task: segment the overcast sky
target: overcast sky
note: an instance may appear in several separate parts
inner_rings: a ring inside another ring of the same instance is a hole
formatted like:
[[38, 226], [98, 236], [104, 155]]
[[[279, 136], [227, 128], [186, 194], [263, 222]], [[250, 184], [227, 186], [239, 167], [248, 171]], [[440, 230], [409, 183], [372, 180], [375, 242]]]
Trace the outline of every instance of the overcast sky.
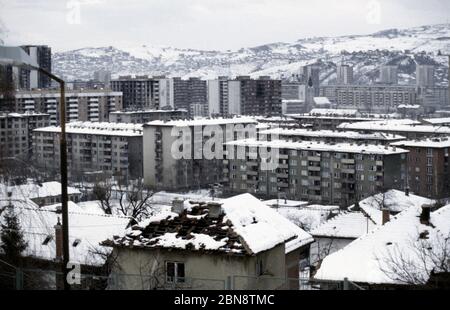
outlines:
[[298, 39], [313, 36], [328, 36], [371, 33], [379, 30], [396, 27], [400, 28], [448, 22], [450, 15], [450, 0], [253, 0], [0, 0], [0, 28], [7, 28], [6, 44], [47, 44], [57, 51], [86, 47], [138, 45], [149, 45], [216, 50], [236, 49], [275, 42], [292, 42]]

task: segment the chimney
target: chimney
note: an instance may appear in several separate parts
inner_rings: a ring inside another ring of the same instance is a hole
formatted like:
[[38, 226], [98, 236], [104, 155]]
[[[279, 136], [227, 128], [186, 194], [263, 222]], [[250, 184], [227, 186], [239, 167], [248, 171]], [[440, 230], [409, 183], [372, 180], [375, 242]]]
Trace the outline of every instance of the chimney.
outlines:
[[175, 198], [172, 202], [172, 212], [177, 214], [180, 215], [184, 212], [184, 200], [180, 198]]
[[60, 218], [58, 216], [58, 221], [56, 225], [54, 226], [55, 232], [56, 255], [56, 257], [55, 257], [57, 262], [61, 262], [62, 261], [63, 253], [63, 233], [62, 226], [60, 222]]
[[429, 225], [430, 223], [431, 207], [433, 206], [429, 205], [422, 205], [422, 212], [420, 216], [420, 223], [425, 225]]
[[383, 209], [382, 212], [382, 225], [384, 225], [390, 221], [390, 210], [388, 209]]
[[209, 211], [208, 216], [211, 218], [217, 219], [222, 213], [222, 204], [214, 202], [210, 202], [209, 201], [208, 206]]

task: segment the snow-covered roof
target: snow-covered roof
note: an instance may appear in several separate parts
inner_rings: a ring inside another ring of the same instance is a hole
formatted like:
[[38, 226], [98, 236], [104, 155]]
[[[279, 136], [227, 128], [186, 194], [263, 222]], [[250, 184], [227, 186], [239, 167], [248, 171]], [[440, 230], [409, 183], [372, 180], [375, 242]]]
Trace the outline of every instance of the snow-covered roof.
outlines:
[[450, 139], [447, 137], [438, 137], [434, 138], [431, 138], [419, 140], [414, 140], [402, 141], [390, 144], [400, 147], [409, 147], [430, 148], [449, 148], [450, 146]]
[[399, 109], [419, 109], [422, 107], [419, 105], [408, 105], [402, 104], [397, 107]]
[[[392, 213], [398, 213], [406, 210], [412, 207], [419, 207], [426, 205], [434, 204], [436, 202], [434, 200], [411, 194], [406, 195], [406, 193], [401, 191], [395, 190], [389, 190], [389, 191], [371, 196], [359, 202], [359, 208], [365, 213], [369, 215], [374, 222], [378, 224], [382, 224], [382, 209], [388, 209]], [[354, 209], [354, 204], [348, 208], [350, 209]]]
[[271, 199], [273, 200], [269, 200], [263, 201], [263, 202], [270, 207], [296, 207], [307, 206], [308, 204], [308, 202], [304, 201], [296, 201], [284, 199]]
[[327, 105], [331, 104], [331, 103], [327, 97], [314, 97], [314, 103], [317, 105]]
[[445, 117], [447, 118], [436, 118], [424, 119], [423, 121], [430, 124], [435, 125], [443, 125], [450, 124], [450, 117]]
[[[124, 93], [105, 89], [100, 91], [97, 89], [93, 90], [79, 90], [66, 92], [66, 98], [71, 97], [91, 97], [112, 96], [122, 96]], [[39, 98], [43, 97], [48, 98], [59, 98], [60, 94], [59, 90], [47, 90], [43, 91], [41, 90], [37, 90], [25, 91], [23, 90], [16, 93], [15, 97], [20, 99], [29, 98]]]
[[408, 153], [409, 151], [399, 148], [390, 146], [372, 145], [365, 145], [362, 148], [361, 145], [349, 143], [328, 143], [317, 141], [312, 141], [292, 142], [280, 140], [268, 141], [258, 141], [254, 139], [247, 139], [245, 140], [232, 141], [225, 143], [225, 145], [240, 146], [256, 147], [276, 149], [307, 150], [305, 151], [316, 151], [344, 153], [366, 154], [381, 155], [387, 155]]
[[378, 131], [389, 132], [415, 132], [435, 134], [450, 134], [450, 127], [441, 127], [429, 125], [420, 125], [420, 123], [415, 121], [405, 120], [388, 120], [386, 121], [372, 121], [368, 122], [346, 123], [339, 125], [337, 129], [358, 130]]
[[123, 115], [137, 115], [144, 114], [163, 113], [168, 113], [168, 114], [172, 113], [176, 113], [183, 112], [187, 113], [187, 110], [183, 109], [166, 110], [160, 109], [156, 109], [152, 110], [147, 110], [127, 111], [115, 111], [110, 113], [110, 114]]
[[[0, 198], [6, 198], [9, 191], [12, 195], [11, 198], [16, 199], [32, 199], [61, 196], [61, 183], [53, 181], [51, 182], [45, 182], [40, 184], [32, 183], [31, 182], [23, 185], [11, 186], [7, 186], [3, 184], [0, 184]], [[68, 187], [68, 195], [77, 195], [82, 193], [77, 189], [72, 187]]]
[[278, 245], [285, 243], [287, 253], [309, 243], [313, 242], [313, 237], [250, 194], [241, 195], [222, 200], [220, 204], [223, 213], [217, 218], [209, 216], [209, 203], [203, 202], [185, 202], [185, 210], [181, 215], [171, 212], [162, 212], [127, 230], [124, 236], [116, 236], [104, 243], [111, 246], [129, 246], [145, 248], [172, 248], [184, 250], [210, 251], [241, 255], [252, 255], [269, 250]]
[[335, 214], [339, 212], [339, 208], [333, 210], [324, 208], [322, 209], [318, 208], [314, 208], [302, 207], [301, 208], [295, 207], [282, 207], [273, 209], [286, 218], [290, 221], [303, 229], [308, 232], [309, 232], [327, 221], [330, 216]]
[[233, 118], [200, 118], [185, 120], [181, 120], [161, 121], [162, 120], [151, 121], [143, 126], [158, 126], [181, 127], [204, 126], [222, 125], [233, 124], [257, 124], [257, 122], [254, 118], [246, 117], [237, 117]]
[[265, 135], [293, 136], [304, 137], [329, 138], [336, 138], [360, 140], [374, 140], [395, 141], [399, 141], [407, 138], [400, 135], [392, 134], [380, 133], [376, 132], [367, 134], [368, 133], [360, 133], [356, 131], [344, 131], [322, 130], [315, 130], [300, 128], [292, 129], [276, 128], [265, 130], [260, 132], [260, 134]]
[[[70, 260], [77, 263], [95, 266], [102, 266], [105, 262], [106, 256], [95, 254], [99, 252], [105, 254], [110, 253], [110, 249], [103, 248], [99, 244], [109, 236], [123, 232], [130, 220], [130, 218], [86, 213], [78, 206], [72, 202], [69, 202], [69, 231], [70, 253]], [[14, 210], [17, 215], [24, 234], [25, 241], [29, 243], [24, 255], [47, 260], [54, 260], [56, 255], [55, 240], [55, 231], [54, 227], [62, 215], [55, 212], [57, 206], [52, 206], [40, 208], [30, 200], [23, 199], [19, 202], [13, 200]], [[51, 235], [51, 240], [48, 244], [44, 245], [44, 240]], [[74, 241], [81, 241], [74, 247]]]
[[415, 251], [420, 241], [424, 241], [419, 236], [428, 231], [427, 242], [433, 246], [448, 237], [450, 232], [450, 205], [431, 213], [430, 221], [432, 225], [425, 225], [420, 223], [419, 217], [422, 211], [420, 207], [412, 207], [401, 213], [382, 226], [361, 237], [340, 250], [326, 257], [322, 263], [314, 278], [320, 280], [331, 280], [342, 281], [345, 277], [354, 282], [374, 284], [405, 284], [387, 273], [392, 267], [390, 261], [400, 255], [407, 258], [413, 266], [417, 266], [414, 272], [425, 277], [435, 266], [428, 264], [426, 269]]
[[356, 239], [366, 234], [378, 226], [372, 219], [361, 212], [344, 212], [326, 222], [312, 230], [311, 233], [314, 237], [319, 237], [347, 239]]
[[[143, 124], [118, 123], [96, 122], [71, 122], [66, 125], [66, 130], [67, 134], [83, 134], [94, 135], [111, 136], [134, 137], [138, 137], [143, 135]], [[62, 128], [55, 126], [48, 126], [50, 127], [39, 128], [34, 130], [34, 132], [43, 132], [60, 133]]]
[[[356, 116], [360, 115], [357, 109], [322, 109], [316, 108], [318, 109], [313, 109], [308, 113], [311, 115], [320, 115], [327, 116], [325, 115], [344, 116]], [[317, 96], [314, 100], [318, 99]]]

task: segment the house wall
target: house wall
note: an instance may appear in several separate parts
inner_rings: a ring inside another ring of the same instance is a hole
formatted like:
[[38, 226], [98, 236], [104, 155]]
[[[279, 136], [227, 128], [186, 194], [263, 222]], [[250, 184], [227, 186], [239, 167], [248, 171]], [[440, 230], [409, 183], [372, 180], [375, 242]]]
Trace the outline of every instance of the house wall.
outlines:
[[[117, 257], [112, 273], [112, 278], [116, 285], [111, 289], [153, 289], [156, 285], [160, 288], [222, 290], [227, 288], [240, 289], [275, 289], [283, 286], [286, 273], [285, 262], [285, 246], [283, 244], [255, 256], [238, 256], [219, 254], [208, 254], [164, 249], [144, 250], [121, 248], [115, 249], [112, 257]], [[166, 261], [175, 262], [183, 262], [185, 266], [186, 283], [174, 285], [166, 282], [165, 275], [165, 265]], [[263, 262], [264, 276], [257, 277], [257, 263], [261, 258]]]
[[355, 239], [330, 238], [326, 237], [314, 237], [315, 242], [311, 244], [310, 251], [310, 261], [312, 265], [316, 264], [320, 260], [333, 253], [343, 248], [355, 240]]

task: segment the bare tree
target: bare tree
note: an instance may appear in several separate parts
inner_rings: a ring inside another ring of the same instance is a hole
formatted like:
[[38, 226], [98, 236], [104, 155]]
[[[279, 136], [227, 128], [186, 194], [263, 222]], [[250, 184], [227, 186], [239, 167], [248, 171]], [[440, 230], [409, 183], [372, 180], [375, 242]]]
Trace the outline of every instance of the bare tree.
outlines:
[[101, 183], [96, 183], [93, 188], [93, 194], [96, 200], [98, 200], [101, 208], [105, 213], [110, 215], [113, 214], [113, 207], [111, 202], [112, 196], [112, 187], [110, 183], [108, 182], [99, 182]]
[[401, 249], [396, 245], [387, 251], [387, 255], [383, 259], [378, 258], [380, 268], [385, 275], [390, 279], [405, 285], [429, 287], [434, 289], [435, 283], [429, 281], [433, 275], [441, 273], [446, 274], [450, 274], [450, 233], [447, 237], [436, 232], [436, 238], [430, 238], [426, 232], [419, 235], [419, 240], [411, 240], [408, 242], [407, 249]]
[[144, 184], [141, 179], [124, 186], [120, 185], [118, 190], [120, 194], [118, 211], [124, 216], [132, 218], [131, 225], [136, 223], [138, 221], [153, 214], [152, 208], [151, 199], [154, 193], [148, 188]]

